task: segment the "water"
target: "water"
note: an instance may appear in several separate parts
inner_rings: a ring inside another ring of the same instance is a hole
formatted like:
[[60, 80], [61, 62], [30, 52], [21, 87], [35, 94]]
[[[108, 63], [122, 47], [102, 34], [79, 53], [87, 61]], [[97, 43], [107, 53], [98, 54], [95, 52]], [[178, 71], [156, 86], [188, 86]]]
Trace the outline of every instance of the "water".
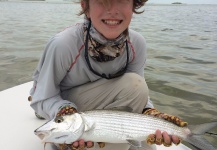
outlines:
[[[138, 15], [134, 15], [131, 28], [143, 34], [147, 41], [148, 47], [148, 57], [145, 71], [145, 75], [150, 91], [150, 96], [154, 103], [156, 108], [162, 111], [179, 116], [191, 124], [204, 123], [217, 118], [217, 50], [217, 5], [149, 5], [145, 7], [145, 13]], [[60, 4], [36, 2], [35, 3], [7, 2], [0, 2], [0, 90], [3, 90], [16, 85], [26, 82], [31, 81], [31, 77], [48, 39], [68, 26], [75, 24], [78, 20], [82, 20], [82, 17], [77, 16], [81, 7], [76, 4]], [[217, 146], [217, 142], [216, 138], [209, 138], [207, 139]]]

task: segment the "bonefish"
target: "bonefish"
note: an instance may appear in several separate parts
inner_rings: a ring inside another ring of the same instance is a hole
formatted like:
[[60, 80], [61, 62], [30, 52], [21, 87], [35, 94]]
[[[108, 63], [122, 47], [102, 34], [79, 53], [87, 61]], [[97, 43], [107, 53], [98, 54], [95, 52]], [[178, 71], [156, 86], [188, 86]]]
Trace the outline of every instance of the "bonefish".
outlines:
[[180, 127], [162, 119], [147, 115], [141, 114], [131, 113], [122, 111], [106, 110], [96, 110], [92, 111], [88, 111], [81, 113], [77, 113], [70, 115], [65, 116], [57, 117], [41, 126], [35, 130], [35, 134], [45, 143], [49, 142], [63, 144], [63, 143], [70, 144], [75, 141], [79, 139], [83, 139], [86, 141], [100, 142], [115, 143], [128, 143], [135, 147], [141, 147], [141, 141], [145, 141], [149, 135], [154, 133], [159, 128], [162, 132], [165, 131], [170, 135], [175, 135], [179, 137], [183, 140], [189, 143], [195, 147], [199, 150], [217, 150], [206, 140], [202, 136], [205, 132], [217, 126], [217, 121], [194, 126], [190, 125], [187, 127]]

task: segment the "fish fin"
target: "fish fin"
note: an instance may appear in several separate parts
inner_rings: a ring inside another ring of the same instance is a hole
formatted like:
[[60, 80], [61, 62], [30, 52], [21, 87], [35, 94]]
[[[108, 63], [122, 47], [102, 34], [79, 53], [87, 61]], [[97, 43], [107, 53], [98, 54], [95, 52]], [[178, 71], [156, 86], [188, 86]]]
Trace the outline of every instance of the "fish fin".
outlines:
[[213, 147], [206, 139], [201, 136], [197, 135], [193, 135], [189, 137], [188, 137], [186, 141], [192, 145], [192, 146], [198, 150], [215, 150], [217, 149]]
[[81, 116], [83, 120], [84, 126], [84, 132], [88, 131], [94, 128], [95, 126], [95, 124], [93, 120], [89, 119], [86, 119], [83, 115], [86, 113], [80, 112]]
[[146, 143], [142, 145], [142, 150], [156, 150], [157, 149], [155, 144], [150, 145]]
[[90, 130], [94, 128], [95, 125], [93, 121], [87, 121], [89, 122], [85, 122], [84, 129], [85, 132]]
[[206, 132], [217, 126], [217, 121], [214, 122], [206, 123], [198, 125], [189, 125], [188, 127], [194, 135], [202, 135], [206, 133], [204, 132]]
[[[150, 145], [143, 141], [140, 142], [140, 141], [129, 140], [127, 140], [130, 145], [131, 145], [129, 149], [130, 150], [156, 150], [156, 145], [152, 144], [154, 145]], [[133, 145], [132, 142], [132, 141], [133, 141]], [[135, 144], [136, 142], [136, 146]]]
[[185, 141], [189, 143], [194, 146], [197, 150], [215, 150], [217, 149], [213, 147], [206, 139], [202, 137], [203, 134], [208, 131], [217, 126], [217, 120], [216, 122], [206, 123], [199, 125], [192, 126], [194, 125], [189, 126], [190, 131], [191, 129], [192, 134], [189, 135]]
[[129, 112], [133, 112], [133, 109], [131, 107], [127, 106], [122, 106], [118, 107], [115, 107], [108, 110], [115, 110]]
[[142, 147], [141, 141], [129, 140], [127, 140], [128, 144], [134, 147]]
[[92, 128], [87, 124], [85, 124], [84, 129], [85, 132], [90, 130]]

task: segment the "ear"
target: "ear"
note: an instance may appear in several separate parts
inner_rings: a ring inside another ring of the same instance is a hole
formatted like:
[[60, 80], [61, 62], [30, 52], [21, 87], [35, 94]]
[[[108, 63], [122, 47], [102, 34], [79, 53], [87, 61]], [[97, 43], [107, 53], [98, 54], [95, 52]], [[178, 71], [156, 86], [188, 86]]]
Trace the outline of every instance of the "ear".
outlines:
[[81, 3], [80, 3], [83, 10], [85, 9], [86, 3], [85, 4], [84, 0], [82, 0]]
[[[87, 3], [83, 0], [81, 0], [81, 4], [80, 2], [82, 9], [82, 10], [86, 10], [87, 6]], [[85, 14], [88, 19], [89, 17], [89, 12], [86, 12]]]

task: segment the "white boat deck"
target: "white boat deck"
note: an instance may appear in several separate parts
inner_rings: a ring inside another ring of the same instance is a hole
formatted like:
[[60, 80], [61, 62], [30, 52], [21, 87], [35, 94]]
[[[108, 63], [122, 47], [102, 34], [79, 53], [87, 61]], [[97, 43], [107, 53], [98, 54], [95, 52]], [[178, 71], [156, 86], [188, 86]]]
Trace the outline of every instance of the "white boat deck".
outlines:
[[[3, 150], [44, 150], [44, 145], [43, 145], [38, 137], [34, 135], [34, 130], [44, 123], [46, 121], [44, 120], [40, 120], [35, 117], [34, 112], [30, 106], [29, 107], [30, 104], [27, 99], [29, 95], [29, 91], [32, 85], [32, 82], [29, 82], [24, 84], [5, 90], [0, 92], [1, 108], [0, 118], [2, 119], [0, 125], [0, 133], [1, 137], [0, 144], [0, 149]], [[157, 146], [157, 150], [190, 150], [189, 148], [182, 144], [178, 145], [180, 146], [174, 146], [167, 148], [163, 146]], [[48, 146], [46, 146], [46, 150], [52, 150], [52, 148]]]

